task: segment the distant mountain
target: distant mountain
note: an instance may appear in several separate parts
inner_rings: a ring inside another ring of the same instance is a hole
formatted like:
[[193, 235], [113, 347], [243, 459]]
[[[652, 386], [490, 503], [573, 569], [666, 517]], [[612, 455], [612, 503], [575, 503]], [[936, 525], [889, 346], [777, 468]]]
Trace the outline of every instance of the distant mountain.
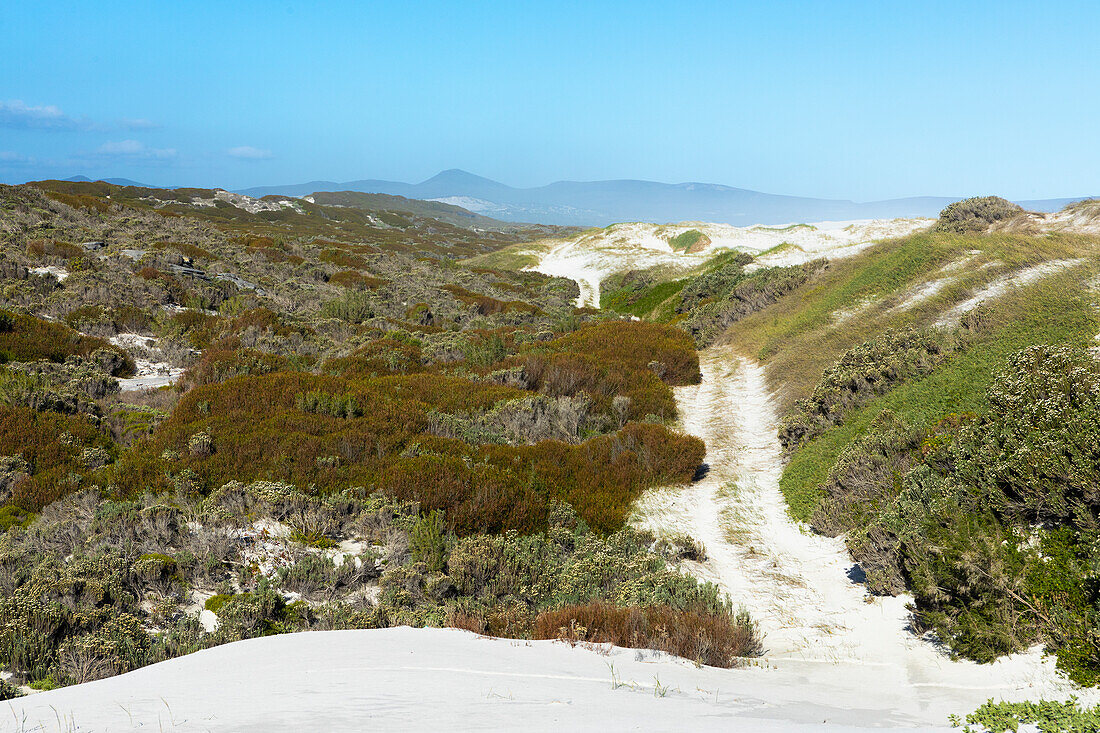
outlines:
[[474, 213], [466, 208], [448, 202], [414, 199], [396, 195], [350, 191], [338, 191], [334, 192], [316, 192], [303, 197], [306, 201], [320, 205], [353, 208], [369, 212], [390, 211], [405, 212], [463, 228], [491, 231], [513, 231], [518, 229], [517, 225]]
[[[939, 211], [958, 197], [917, 197], [862, 203], [850, 201], [778, 195], [714, 184], [694, 183], [669, 184], [637, 180], [617, 180], [586, 182], [562, 181], [535, 188], [517, 188], [453, 168], [417, 184], [378, 180], [363, 180], [347, 182], [315, 181], [302, 184], [259, 187], [238, 191], [256, 197], [274, 194], [300, 197], [320, 191], [357, 191], [439, 201], [504, 221], [591, 226], [633, 221], [661, 223], [696, 220], [742, 225], [878, 218], [937, 216]], [[1078, 198], [1018, 202], [1032, 211], [1053, 211]]]
[[[153, 186], [124, 178], [108, 178], [104, 179], [93, 179], [114, 185], [140, 187], [141, 188], [163, 188], [157, 186]], [[61, 180], [68, 182], [92, 182], [94, 180], [82, 175], [78, 175]]]

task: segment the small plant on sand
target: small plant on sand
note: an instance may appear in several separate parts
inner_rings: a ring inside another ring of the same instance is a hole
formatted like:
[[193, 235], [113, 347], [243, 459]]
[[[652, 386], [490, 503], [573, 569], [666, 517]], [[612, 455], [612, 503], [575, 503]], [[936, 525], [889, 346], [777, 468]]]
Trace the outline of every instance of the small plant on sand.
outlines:
[[1040, 733], [1085, 733], [1100, 730], [1100, 707], [1085, 709], [1079, 706], [1076, 698], [1072, 697], [1067, 701], [1010, 702], [995, 702], [991, 699], [965, 718], [965, 723], [956, 715], [949, 716], [953, 727], [961, 727], [968, 733], [1003, 733], [1018, 731], [1021, 724], [1032, 726]]

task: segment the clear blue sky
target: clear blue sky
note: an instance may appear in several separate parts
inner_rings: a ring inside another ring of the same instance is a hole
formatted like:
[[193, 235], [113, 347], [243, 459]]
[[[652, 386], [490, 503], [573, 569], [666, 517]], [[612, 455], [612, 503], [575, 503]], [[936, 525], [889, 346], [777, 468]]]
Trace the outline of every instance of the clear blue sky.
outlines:
[[1000, 194], [1016, 198], [1100, 194], [1100, 2], [918, 2], [822, 0], [818, 2], [281, 2], [65, 2], [9, 0], [0, 7], [0, 182], [75, 175], [129, 177], [150, 183], [239, 187], [261, 184], [372, 178], [418, 181], [453, 166], [515, 185], [613, 178], [715, 182], [771, 192], [864, 200], [912, 195]]

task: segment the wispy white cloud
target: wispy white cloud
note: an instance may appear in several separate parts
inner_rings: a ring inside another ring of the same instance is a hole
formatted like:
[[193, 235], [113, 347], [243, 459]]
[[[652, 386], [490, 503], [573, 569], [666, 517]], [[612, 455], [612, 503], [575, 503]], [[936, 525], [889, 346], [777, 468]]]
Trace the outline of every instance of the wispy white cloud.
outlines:
[[249, 146], [239, 146], [228, 149], [226, 153], [231, 157], [242, 159], [260, 160], [273, 158], [272, 151]]
[[75, 117], [66, 113], [57, 105], [30, 105], [21, 100], [0, 101], [0, 128], [31, 130], [62, 131], [108, 131], [112, 129], [131, 130], [153, 130], [161, 128], [160, 123], [144, 118], [131, 118], [125, 117], [109, 122], [99, 122], [83, 117]]
[[64, 113], [59, 107], [52, 105], [29, 105], [20, 100], [0, 101], [0, 127], [12, 129], [69, 130], [91, 129], [95, 126], [88, 120], [81, 118], [75, 118]]
[[129, 130], [151, 130], [160, 129], [161, 125], [151, 120], [140, 118], [122, 118], [118, 120], [118, 127]]
[[31, 166], [35, 165], [37, 161], [33, 158], [22, 154], [11, 151], [0, 151], [0, 167], [6, 167], [10, 168]]
[[173, 159], [178, 155], [175, 148], [152, 148], [137, 140], [128, 139], [119, 141], [107, 142], [98, 147], [94, 154], [99, 157], [109, 157], [148, 161], [164, 161]]

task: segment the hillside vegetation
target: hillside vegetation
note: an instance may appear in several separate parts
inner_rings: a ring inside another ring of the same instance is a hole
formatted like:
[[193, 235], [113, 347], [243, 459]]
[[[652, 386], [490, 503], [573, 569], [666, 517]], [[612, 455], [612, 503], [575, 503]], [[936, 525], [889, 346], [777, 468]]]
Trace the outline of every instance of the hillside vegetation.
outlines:
[[489, 633], [646, 646], [726, 667], [760, 651], [754, 624], [714, 588], [677, 571], [685, 550], [624, 527], [632, 502], [646, 487], [690, 481], [704, 459], [702, 442], [676, 432], [672, 387], [700, 380], [693, 339], [677, 328], [573, 308], [577, 285], [540, 274], [468, 267], [455, 260], [556, 230], [491, 222], [456, 207], [384, 197], [321, 197], [326, 203], [271, 197], [252, 199], [216, 190], [131, 188], [98, 183], [43, 182], [0, 189], [0, 600], [0, 664], [19, 683], [43, 688], [95, 679], [227, 641], [286, 631], [397, 625], [453, 625]]

